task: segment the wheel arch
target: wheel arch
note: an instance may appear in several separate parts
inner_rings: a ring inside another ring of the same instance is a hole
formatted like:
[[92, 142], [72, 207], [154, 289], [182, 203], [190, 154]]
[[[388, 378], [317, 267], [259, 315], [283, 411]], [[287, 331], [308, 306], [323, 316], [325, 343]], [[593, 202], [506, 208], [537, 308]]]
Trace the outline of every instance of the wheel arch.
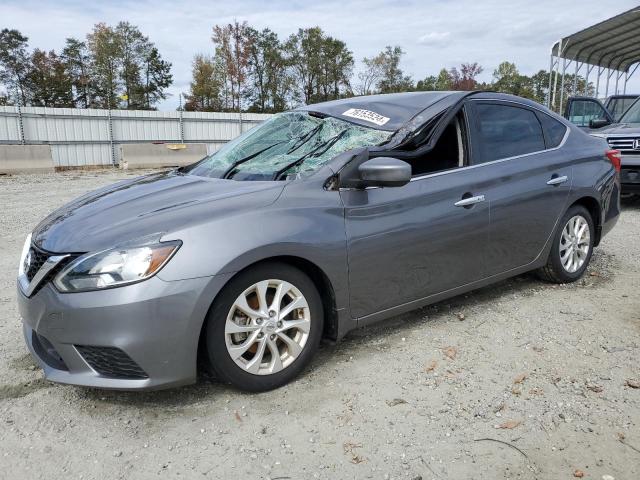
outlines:
[[602, 228], [602, 215], [600, 203], [597, 199], [591, 196], [582, 196], [574, 201], [569, 207], [570, 208], [577, 205], [584, 206], [590, 214], [595, 227], [595, 231], [594, 246], [596, 246], [600, 243]]
[[[308, 275], [318, 290], [322, 301], [324, 313], [323, 326], [323, 338], [328, 338], [335, 341], [338, 337], [339, 328], [338, 324], [339, 320], [336, 307], [336, 300], [334, 287], [331, 281], [324, 271], [317, 265], [313, 262], [305, 258], [292, 255], [274, 255], [276, 256], [266, 257], [248, 264], [233, 274], [219, 290], [212, 300], [207, 311], [207, 316], [221, 292], [229, 282], [239, 274], [260, 264], [268, 262], [277, 262], [286, 264], [297, 268]], [[198, 339], [198, 354], [199, 364], [206, 352], [205, 331], [207, 324], [207, 317], [205, 317], [201, 326]]]

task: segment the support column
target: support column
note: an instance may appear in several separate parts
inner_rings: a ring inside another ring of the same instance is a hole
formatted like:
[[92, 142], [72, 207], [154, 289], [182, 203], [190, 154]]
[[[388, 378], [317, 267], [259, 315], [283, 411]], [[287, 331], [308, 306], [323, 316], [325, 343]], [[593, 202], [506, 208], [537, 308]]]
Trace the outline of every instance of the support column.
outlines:
[[560, 92], [560, 97], [558, 109], [558, 112], [561, 116], [563, 113], [562, 111], [564, 95], [565, 75], [566, 74], [567, 62], [566, 58], [563, 58], [563, 63], [562, 74]]

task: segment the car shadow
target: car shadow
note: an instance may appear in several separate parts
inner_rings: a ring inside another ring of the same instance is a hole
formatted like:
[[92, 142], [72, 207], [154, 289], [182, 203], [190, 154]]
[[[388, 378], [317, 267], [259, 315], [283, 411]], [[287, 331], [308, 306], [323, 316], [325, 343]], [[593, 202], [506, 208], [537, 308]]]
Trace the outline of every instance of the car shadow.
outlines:
[[621, 199], [621, 204], [622, 210], [640, 210], [640, 194], [630, 194], [628, 195], [624, 195]]
[[[317, 370], [334, 367], [350, 356], [357, 354], [358, 358], [369, 355], [384, 355], [375, 349], [369, 348], [370, 344], [376, 344], [389, 335], [400, 335], [413, 329], [418, 325], [431, 326], [436, 324], [459, 323], [458, 313], [466, 311], [475, 306], [491, 305], [502, 298], [517, 296], [523, 297], [534, 296], [536, 292], [558, 287], [540, 280], [532, 273], [527, 273], [439, 302], [390, 318], [378, 324], [350, 331], [339, 343], [324, 342], [311, 364], [299, 379]], [[146, 406], [167, 408], [167, 413], [172, 411], [179, 412], [204, 401], [209, 405], [219, 402], [222, 408], [232, 398], [235, 405], [242, 402], [242, 397], [247, 397], [247, 401], [262, 395], [269, 396], [269, 392], [259, 394], [243, 392], [209, 377], [201, 375], [196, 384], [167, 390], [143, 392], [132, 392], [73, 387], [77, 397], [88, 401], [93, 410], [101, 405], [145, 407]], [[598, 269], [598, 257], [604, 254], [594, 254], [595, 267], [590, 267], [584, 279], [566, 288], [579, 288], [580, 282], [588, 282], [593, 285], [608, 281], [607, 275], [600, 272], [593, 276], [591, 274], [593, 268]], [[472, 321], [468, 321], [469, 329], [478, 327]]]

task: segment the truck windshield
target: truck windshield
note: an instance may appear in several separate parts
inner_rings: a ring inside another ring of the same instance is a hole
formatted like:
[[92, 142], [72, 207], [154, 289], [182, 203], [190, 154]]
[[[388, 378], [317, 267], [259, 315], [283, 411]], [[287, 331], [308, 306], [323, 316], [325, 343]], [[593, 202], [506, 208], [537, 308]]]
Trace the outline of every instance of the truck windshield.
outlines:
[[285, 180], [307, 175], [315, 171], [338, 154], [357, 147], [380, 145], [386, 142], [393, 133], [389, 131], [378, 130], [354, 124], [332, 117], [321, 117], [315, 114], [303, 111], [292, 111], [278, 114], [230, 142], [215, 153], [193, 165], [182, 169], [182, 173], [200, 176], [241, 180]]
[[619, 122], [622, 123], [640, 123], [640, 98], [634, 102], [624, 114], [620, 117]]

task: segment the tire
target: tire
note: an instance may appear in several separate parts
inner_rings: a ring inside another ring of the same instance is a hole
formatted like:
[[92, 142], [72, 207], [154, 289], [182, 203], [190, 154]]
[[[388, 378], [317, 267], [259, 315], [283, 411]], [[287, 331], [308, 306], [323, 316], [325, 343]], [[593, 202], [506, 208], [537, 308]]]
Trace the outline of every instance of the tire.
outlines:
[[[589, 265], [593, 251], [595, 231], [593, 220], [588, 210], [580, 205], [571, 206], [562, 218], [554, 235], [553, 242], [546, 265], [538, 271], [538, 276], [545, 281], [556, 283], [567, 283], [574, 282], [581, 278]], [[576, 251], [576, 245], [581, 248], [578, 252], [583, 252], [583, 256], [578, 256], [578, 263], [573, 256], [573, 262], [567, 267], [568, 256], [563, 263], [567, 251], [564, 246], [572, 235], [577, 238], [571, 226], [567, 225], [577, 217], [582, 226], [587, 224], [588, 240], [583, 237], [579, 238], [568, 251]], [[588, 251], [584, 252], [584, 247], [588, 247]], [[563, 250], [563, 257], [560, 256]]]
[[[308, 365], [318, 348], [323, 329], [324, 315], [321, 297], [312, 280], [300, 270], [287, 264], [276, 262], [264, 262], [239, 273], [225, 286], [216, 299], [207, 317], [206, 344], [210, 367], [220, 379], [229, 383], [242, 390], [253, 392], [266, 391], [277, 388], [291, 381]], [[273, 301], [282, 290], [281, 302]], [[259, 292], [264, 292], [262, 304], [258, 297]], [[294, 309], [287, 314], [287, 307]]]

